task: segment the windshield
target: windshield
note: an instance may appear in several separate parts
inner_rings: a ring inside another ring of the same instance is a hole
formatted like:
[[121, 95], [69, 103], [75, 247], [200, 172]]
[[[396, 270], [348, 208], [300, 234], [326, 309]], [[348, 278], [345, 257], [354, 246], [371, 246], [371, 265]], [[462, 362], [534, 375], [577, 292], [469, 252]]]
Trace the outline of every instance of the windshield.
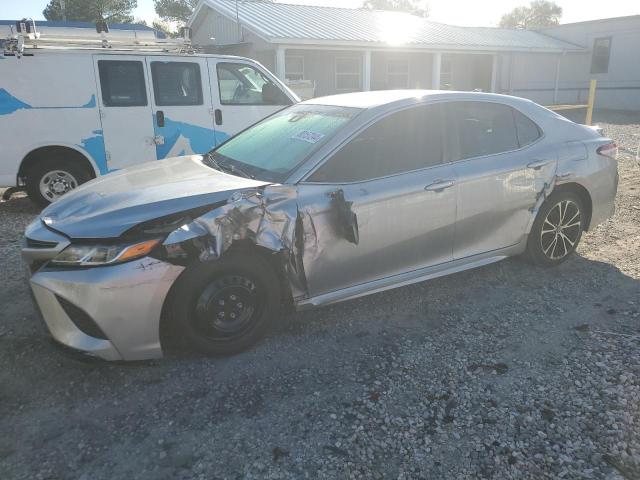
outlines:
[[233, 173], [267, 181], [282, 182], [300, 164], [311, 154], [332, 137], [340, 128], [351, 120], [362, 110], [358, 109], [324, 105], [311, 105], [299, 104], [280, 111], [237, 135], [209, 153], [205, 158], [213, 168], [227, 169]]

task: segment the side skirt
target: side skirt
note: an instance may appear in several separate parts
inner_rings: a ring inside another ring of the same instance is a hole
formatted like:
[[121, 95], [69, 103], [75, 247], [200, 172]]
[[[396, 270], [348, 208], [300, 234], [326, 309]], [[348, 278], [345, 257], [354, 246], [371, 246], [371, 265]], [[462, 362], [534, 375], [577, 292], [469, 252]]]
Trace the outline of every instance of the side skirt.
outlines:
[[296, 310], [304, 310], [315, 307], [327, 305], [357, 298], [368, 295], [416, 283], [491, 264], [523, 252], [522, 242], [517, 245], [441, 264], [386, 277], [362, 284], [356, 285], [339, 290], [304, 299], [296, 299], [295, 304]]

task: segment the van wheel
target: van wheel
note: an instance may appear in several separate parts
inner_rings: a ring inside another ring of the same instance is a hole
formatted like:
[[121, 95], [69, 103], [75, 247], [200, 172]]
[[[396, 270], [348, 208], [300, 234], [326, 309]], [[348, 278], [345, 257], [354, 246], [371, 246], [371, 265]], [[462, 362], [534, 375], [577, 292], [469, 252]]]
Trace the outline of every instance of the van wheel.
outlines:
[[179, 335], [191, 347], [204, 353], [216, 355], [229, 355], [243, 351], [261, 339], [273, 324], [280, 311], [281, 300], [280, 283], [276, 274], [269, 264], [258, 255], [229, 253], [218, 260], [204, 263], [197, 262], [188, 267], [180, 277], [172, 298], [171, 313], [172, 331]]
[[66, 193], [89, 180], [91, 177], [84, 167], [68, 160], [56, 160], [39, 162], [28, 171], [26, 177], [26, 189], [29, 196], [33, 201], [43, 206], [45, 206], [59, 198]]
[[585, 224], [585, 216], [582, 201], [577, 194], [567, 191], [563, 191], [551, 194], [542, 205], [534, 222], [527, 244], [527, 255], [530, 261], [541, 266], [555, 266], [565, 261], [573, 254], [579, 243]]

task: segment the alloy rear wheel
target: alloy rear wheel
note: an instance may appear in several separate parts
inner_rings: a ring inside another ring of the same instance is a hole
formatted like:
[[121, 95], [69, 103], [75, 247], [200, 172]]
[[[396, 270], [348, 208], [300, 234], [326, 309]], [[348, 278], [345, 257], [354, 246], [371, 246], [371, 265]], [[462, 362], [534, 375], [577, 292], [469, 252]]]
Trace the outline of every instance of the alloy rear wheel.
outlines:
[[585, 224], [584, 208], [580, 197], [571, 191], [561, 191], [552, 194], [541, 206], [528, 238], [527, 249], [527, 255], [532, 262], [544, 266], [554, 266], [560, 264], [573, 254], [579, 243]]

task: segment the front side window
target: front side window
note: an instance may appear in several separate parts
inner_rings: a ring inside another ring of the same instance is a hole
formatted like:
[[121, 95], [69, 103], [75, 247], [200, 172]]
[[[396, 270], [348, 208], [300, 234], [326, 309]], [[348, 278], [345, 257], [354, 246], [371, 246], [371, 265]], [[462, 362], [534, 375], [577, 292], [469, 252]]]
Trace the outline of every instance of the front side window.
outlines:
[[412, 108], [386, 116], [367, 128], [350, 141], [320, 167], [310, 178], [311, 182], [345, 183], [363, 181], [416, 170], [441, 164], [443, 155], [440, 113], [439, 105], [428, 105]]
[[609, 64], [611, 45], [611, 37], [605, 38], [595, 38], [594, 43], [592, 57], [591, 73], [598, 74], [607, 73]]
[[98, 65], [103, 105], [109, 107], [124, 107], [147, 106], [147, 101], [146, 88], [144, 76], [144, 69], [141, 61], [99, 60]]
[[189, 62], [151, 62], [152, 81], [154, 89], [154, 97], [156, 105], [161, 106], [178, 106], [203, 105], [203, 100], [200, 68], [197, 63]]
[[292, 106], [273, 115], [235, 136], [210, 153], [209, 157], [217, 164], [236, 168], [262, 180], [280, 182], [287, 178], [288, 174], [325, 143], [360, 112], [361, 109], [322, 105], [307, 105], [302, 104]]
[[361, 89], [361, 61], [360, 57], [336, 57], [335, 62], [335, 74], [336, 90], [348, 92], [349, 91], [356, 91]]
[[453, 144], [450, 151], [452, 161], [469, 158], [488, 155], [515, 150], [519, 147], [514, 118], [511, 107], [496, 103], [467, 101], [469, 102], [452, 102], [444, 105], [448, 115], [448, 130], [452, 131]]
[[216, 67], [219, 87], [220, 101], [222, 105], [291, 105], [291, 101], [281, 89], [269, 78], [257, 69], [250, 65], [238, 63], [218, 63]]

